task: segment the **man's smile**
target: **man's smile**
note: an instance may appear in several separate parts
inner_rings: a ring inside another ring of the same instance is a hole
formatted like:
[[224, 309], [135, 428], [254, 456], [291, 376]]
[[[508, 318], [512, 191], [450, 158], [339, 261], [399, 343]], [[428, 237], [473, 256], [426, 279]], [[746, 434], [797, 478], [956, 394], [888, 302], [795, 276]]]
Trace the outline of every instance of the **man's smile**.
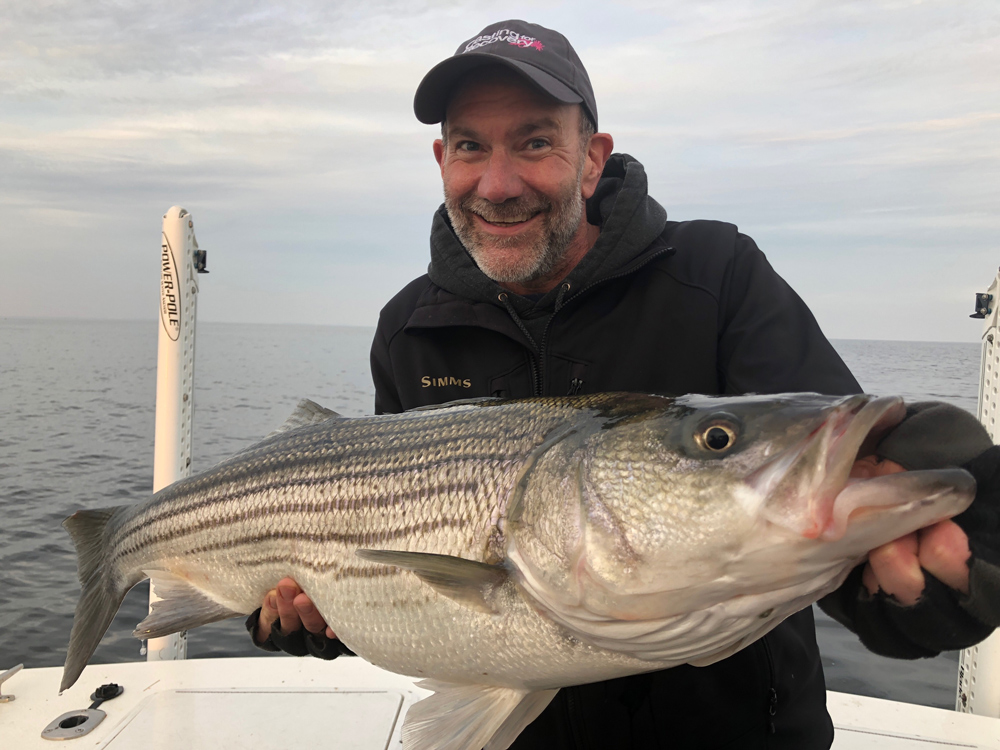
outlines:
[[525, 227], [534, 223], [539, 219], [543, 212], [540, 211], [528, 217], [522, 218], [500, 219], [490, 220], [473, 211], [469, 211], [475, 218], [476, 223], [482, 228], [492, 234], [513, 234], [519, 231]]

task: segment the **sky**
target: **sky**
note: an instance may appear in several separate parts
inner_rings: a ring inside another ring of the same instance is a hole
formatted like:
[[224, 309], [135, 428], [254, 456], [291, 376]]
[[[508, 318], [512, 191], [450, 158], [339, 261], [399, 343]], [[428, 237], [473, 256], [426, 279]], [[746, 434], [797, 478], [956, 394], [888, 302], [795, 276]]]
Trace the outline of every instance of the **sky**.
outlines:
[[199, 320], [374, 326], [381, 306], [406, 283], [427, 270], [430, 218], [442, 199], [440, 177], [430, 149], [438, 129], [415, 121], [412, 96], [423, 74], [489, 23], [522, 17], [565, 33], [586, 64], [596, 93], [602, 130], [646, 166], [651, 192], [674, 220], [717, 219], [735, 223], [756, 241], [777, 271], [799, 292], [829, 337], [978, 342], [982, 324], [969, 319], [976, 291], [985, 291], [1000, 263], [1000, 3], [947, 0], [628, 2], [340, 2], [336, 0], [282, 2], [3, 0], [0, 15], [0, 316], [154, 320], [158, 310], [160, 217], [174, 204], [190, 210], [211, 274], [200, 279]]

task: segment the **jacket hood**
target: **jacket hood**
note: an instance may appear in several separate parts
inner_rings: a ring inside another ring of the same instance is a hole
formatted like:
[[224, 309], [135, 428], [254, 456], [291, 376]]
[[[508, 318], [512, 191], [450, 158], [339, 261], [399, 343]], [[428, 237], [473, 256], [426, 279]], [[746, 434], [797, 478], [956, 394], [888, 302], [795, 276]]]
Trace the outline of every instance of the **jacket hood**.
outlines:
[[[602, 228], [596, 243], [566, 278], [574, 291], [612, 275], [642, 253], [665, 228], [667, 216], [665, 209], [648, 195], [646, 174], [640, 162], [627, 154], [614, 154], [608, 160], [595, 192], [586, 205], [587, 221]], [[434, 215], [431, 232], [431, 260], [428, 271], [431, 281], [451, 293], [476, 301], [498, 303], [498, 294], [504, 290], [480, 270], [455, 234], [443, 204]], [[520, 316], [531, 317], [550, 311], [554, 307], [558, 287], [536, 301], [514, 294], [507, 295]]]

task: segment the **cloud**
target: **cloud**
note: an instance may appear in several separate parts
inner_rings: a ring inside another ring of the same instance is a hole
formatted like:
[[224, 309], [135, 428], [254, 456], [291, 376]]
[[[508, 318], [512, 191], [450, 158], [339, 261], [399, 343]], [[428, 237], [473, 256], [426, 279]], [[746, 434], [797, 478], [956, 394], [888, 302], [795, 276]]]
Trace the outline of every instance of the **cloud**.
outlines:
[[[201, 314], [209, 319], [373, 324], [381, 304], [427, 263], [427, 229], [442, 192], [429, 148], [436, 131], [412, 118], [412, 94], [423, 73], [490, 21], [523, 16], [565, 32], [587, 63], [597, 95], [602, 128], [614, 133], [618, 147], [645, 162], [652, 191], [674, 217], [730, 220], [755, 237], [776, 267], [801, 292], [831, 336], [889, 338], [974, 338], [965, 307], [993, 269], [1000, 194], [1000, 101], [997, 90], [999, 11], [994, 2], [812, 2], [737, 0], [618, 3], [612, 14], [605, 3], [339, 2], [46, 2], [11, 0], [0, 23], [0, 220], [0, 315], [151, 317], [156, 305], [139, 289], [156, 289], [156, 239], [160, 214], [178, 202], [192, 211], [213, 272], [203, 286]], [[903, 277], [907, 294], [922, 300], [920, 325], [885, 312], [880, 284]]]

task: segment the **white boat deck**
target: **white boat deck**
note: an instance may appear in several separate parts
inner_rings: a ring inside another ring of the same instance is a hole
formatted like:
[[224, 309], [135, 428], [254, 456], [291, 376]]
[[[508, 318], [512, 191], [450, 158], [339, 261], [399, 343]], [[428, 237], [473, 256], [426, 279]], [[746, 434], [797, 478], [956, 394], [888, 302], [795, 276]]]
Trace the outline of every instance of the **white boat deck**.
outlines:
[[[413, 680], [376, 668], [360, 659], [344, 658], [331, 663], [307, 658], [278, 657], [144, 662], [88, 666], [77, 685], [58, 696], [62, 668], [23, 669], [2, 686], [2, 693], [16, 695], [15, 701], [0, 704], [0, 749], [25, 750], [64, 748], [107, 748], [111, 750], [285, 750], [289, 748], [327, 748], [331, 750], [382, 750], [401, 747], [400, 727], [408, 706], [429, 693], [414, 686]], [[970, 748], [1000, 750], [1000, 719], [831, 692], [828, 703], [837, 729], [834, 750], [933, 750], [937, 748]], [[100, 685], [114, 682], [126, 688], [122, 695], [99, 706], [108, 716], [89, 733], [57, 744], [42, 738], [41, 731], [63, 713], [90, 707], [90, 694]]]

